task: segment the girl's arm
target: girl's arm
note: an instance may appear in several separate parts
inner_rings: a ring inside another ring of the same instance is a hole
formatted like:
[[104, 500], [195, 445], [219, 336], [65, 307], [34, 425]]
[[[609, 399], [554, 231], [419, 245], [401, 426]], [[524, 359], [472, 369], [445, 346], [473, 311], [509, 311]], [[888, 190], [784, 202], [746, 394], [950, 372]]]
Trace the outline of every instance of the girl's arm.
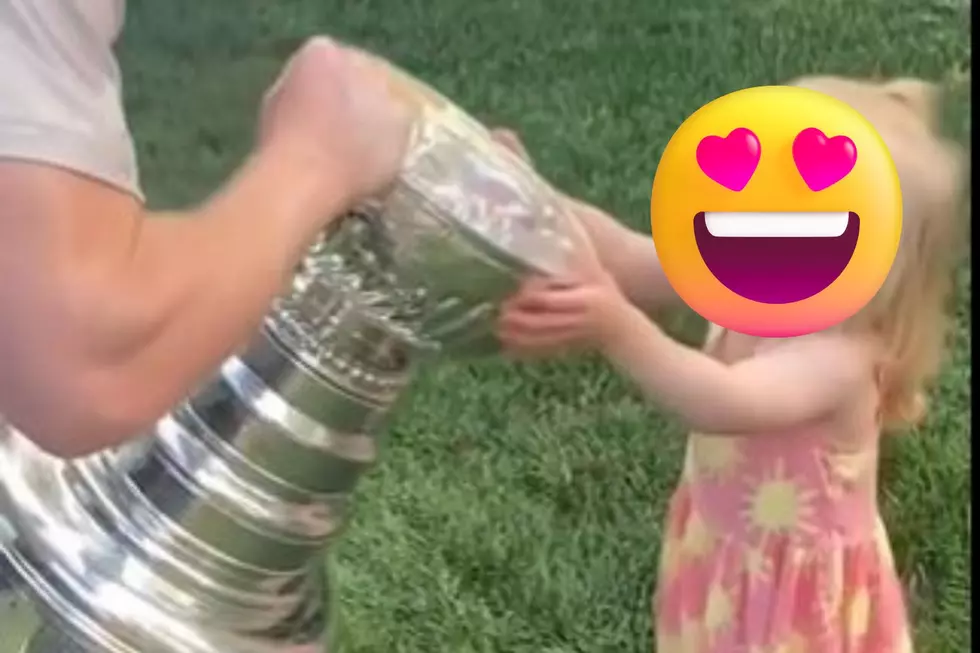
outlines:
[[852, 397], [872, 377], [871, 354], [867, 345], [839, 334], [820, 334], [798, 338], [776, 349], [731, 365], [727, 365], [671, 339], [637, 309], [624, 303], [613, 319], [614, 327], [602, 348], [608, 360], [638, 384], [644, 393], [681, 417], [693, 430], [722, 434], [743, 434], [774, 431], [795, 426], [831, 413]]
[[612, 276], [631, 303], [648, 313], [677, 304], [679, 299], [664, 273], [651, 235], [632, 230], [608, 214], [592, 206], [576, 200], [569, 200], [574, 211], [588, 233], [603, 266]]

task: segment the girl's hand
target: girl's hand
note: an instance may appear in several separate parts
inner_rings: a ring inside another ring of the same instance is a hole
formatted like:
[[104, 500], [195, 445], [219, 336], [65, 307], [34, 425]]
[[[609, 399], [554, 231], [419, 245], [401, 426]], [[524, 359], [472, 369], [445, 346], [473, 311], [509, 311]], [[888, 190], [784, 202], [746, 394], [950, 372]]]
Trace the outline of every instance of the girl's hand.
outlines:
[[[615, 314], [627, 301], [613, 278], [601, 264], [593, 242], [587, 233], [580, 243], [579, 258], [570, 277], [562, 279], [534, 278], [525, 283], [519, 292], [503, 305], [497, 333], [508, 352], [524, 357], [555, 355], [578, 347], [601, 347], [614, 330]], [[493, 140], [526, 161], [532, 161], [519, 136], [511, 130], [498, 128], [491, 131]], [[569, 197], [561, 196], [561, 200], [567, 204], [572, 214], [578, 217], [583, 205]]]
[[525, 283], [519, 292], [503, 305], [498, 326], [498, 336], [509, 353], [524, 357], [553, 355], [580, 348], [602, 348], [617, 337], [617, 327], [625, 321], [620, 318], [632, 308], [611, 276], [598, 262], [593, 252], [583, 252], [573, 276], [564, 279], [534, 278]]

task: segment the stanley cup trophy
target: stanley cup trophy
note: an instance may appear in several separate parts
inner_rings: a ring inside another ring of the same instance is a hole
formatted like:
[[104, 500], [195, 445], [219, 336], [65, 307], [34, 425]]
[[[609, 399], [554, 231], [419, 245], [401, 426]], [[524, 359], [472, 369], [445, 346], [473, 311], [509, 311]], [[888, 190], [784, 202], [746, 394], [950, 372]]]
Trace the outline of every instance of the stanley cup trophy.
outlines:
[[419, 110], [402, 172], [390, 194], [342, 219], [314, 245], [296, 273], [290, 290], [276, 301], [251, 345], [222, 364], [211, 380], [131, 444], [70, 462], [47, 455], [10, 425], [0, 422], [0, 653], [321, 653], [329, 650], [334, 619], [322, 555], [345, 521], [351, 492], [362, 473], [374, 462], [391, 410], [422, 359], [433, 354], [457, 356], [492, 354], [494, 309], [528, 273], [559, 273], [585, 238], [552, 191], [524, 162], [491, 141], [487, 131], [445, 100], [408, 77], [392, 73], [397, 91]]

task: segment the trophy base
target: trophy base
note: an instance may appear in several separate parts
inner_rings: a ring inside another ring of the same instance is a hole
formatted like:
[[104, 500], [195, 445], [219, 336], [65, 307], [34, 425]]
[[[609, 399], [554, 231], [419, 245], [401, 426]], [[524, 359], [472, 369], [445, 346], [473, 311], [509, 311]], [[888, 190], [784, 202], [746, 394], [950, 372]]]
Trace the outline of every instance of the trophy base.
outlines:
[[[186, 641], [169, 643], [158, 635], [134, 647], [121, 642], [83, 643], [76, 628], [64, 629], [59, 618], [46, 618], [37, 610], [37, 604], [29, 598], [26, 584], [9, 562], [4, 553], [0, 552], [0, 653], [163, 653], [196, 653], [215, 650], [209, 643], [201, 641], [199, 646]], [[337, 650], [338, 638], [336, 607], [329, 605], [329, 627], [320, 630], [320, 637], [311, 642], [308, 637], [304, 643], [242, 637], [232, 638], [225, 642], [239, 651], [253, 653], [332, 653]], [[102, 636], [115, 639], [109, 632], [97, 627]], [[200, 631], [203, 636], [208, 630], [205, 625]], [[91, 633], [99, 638], [99, 633]]]
[[[0, 439], [0, 597], [0, 653], [328, 653], [333, 630], [328, 617], [334, 609], [326, 571], [315, 558], [295, 575], [293, 592], [267, 596], [254, 592], [238, 592], [218, 585], [210, 592], [182, 582], [163, 565], [151, 563], [145, 546], [161, 546], [162, 538], [140, 540], [140, 549], [105, 514], [79, 473], [87, 461], [66, 462], [49, 457], [15, 432], [7, 431]], [[201, 579], [208, 569], [195, 567], [189, 571]]]

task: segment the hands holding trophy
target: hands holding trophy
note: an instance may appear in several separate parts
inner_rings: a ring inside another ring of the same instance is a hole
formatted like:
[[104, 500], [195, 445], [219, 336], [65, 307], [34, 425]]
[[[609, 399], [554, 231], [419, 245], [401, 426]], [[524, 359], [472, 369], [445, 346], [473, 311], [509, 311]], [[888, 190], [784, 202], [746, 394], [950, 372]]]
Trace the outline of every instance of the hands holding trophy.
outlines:
[[[317, 236], [286, 292], [276, 300], [249, 346], [222, 364], [211, 379], [131, 444], [72, 461], [52, 457], [10, 425], [0, 425], [0, 511], [12, 527], [0, 535], [0, 558], [6, 557], [15, 590], [1, 590], [30, 606], [36, 617], [11, 644], [6, 640], [13, 627], [0, 622], [0, 653], [311, 653], [326, 651], [334, 618], [321, 555], [344, 524], [350, 495], [363, 471], [374, 461], [392, 409], [423, 357], [480, 355], [497, 351], [494, 330], [497, 307], [530, 275], [561, 274], [573, 258], [589, 251], [588, 239], [559, 195], [537, 176], [505, 133], [499, 140], [446, 99], [383, 62], [364, 55], [364, 75], [380, 75], [412, 119], [409, 143], [372, 148], [372, 157], [405, 153], [397, 180]], [[291, 120], [276, 107], [281, 87], [268, 95], [260, 139], [277, 130], [277, 143], [303, 149], [308, 144], [282, 137]], [[377, 179], [343, 179], [356, 194], [377, 189]], [[350, 156], [369, 144], [349, 140]], [[331, 79], [324, 79], [322, 93], [330, 93]]]

